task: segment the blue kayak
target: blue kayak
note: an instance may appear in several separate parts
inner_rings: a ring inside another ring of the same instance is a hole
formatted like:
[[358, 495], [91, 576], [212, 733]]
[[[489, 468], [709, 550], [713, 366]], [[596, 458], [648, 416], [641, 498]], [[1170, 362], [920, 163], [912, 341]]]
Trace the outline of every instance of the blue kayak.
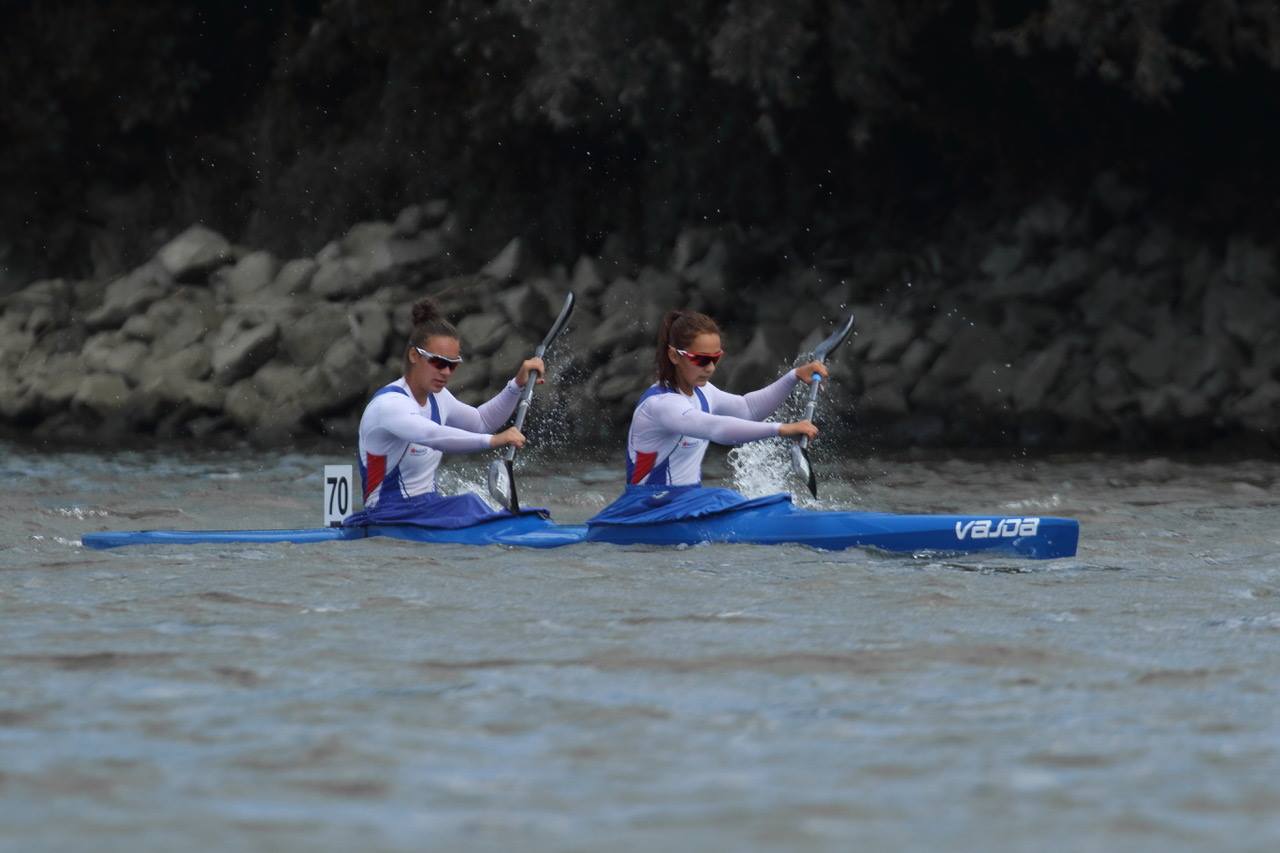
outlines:
[[799, 544], [830, 551], [862, 546], [900, 554], [992, 552], [1036, 559], [1070, 557], [1076, 554], [1080, 526], [1076, 520], [1055, 517], [967, 515], [908, 515], [848, 511], [826, 512], [801, 510], [783, 502], [690, 519], [642, 524], [559, 525], [534, 514], [501, 518], [464, 528], [443, 529], [404, 524], [285, 530], [133, 531], [86, 533], [81, 540], [86, 548], [103, 549], [133, 545], [247, 543], [312, 543], [380, 536], [419, 542], [549, 548], [583, 542], [653, 545], [686, 545], [702, 543]]

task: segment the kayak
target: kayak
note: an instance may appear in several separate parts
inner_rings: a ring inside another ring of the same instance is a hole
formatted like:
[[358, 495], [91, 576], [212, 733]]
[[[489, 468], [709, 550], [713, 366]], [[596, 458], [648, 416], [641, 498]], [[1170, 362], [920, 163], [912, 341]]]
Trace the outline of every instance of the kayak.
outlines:
[[82, 541], [85, 548], [102, 549], [136, 545], [310, 543], [384, 537], [427, 543], [551, 548], [583, 542], [661, 546], [724, 543], [772, 545], [799, 544], [825, 550], [840, 550], [856, 547], [908, 554], [993, 552], [1035, 559], [1068, 558], [1076, 554], [1080, 526], [1076, 520], [1050, 517], [967, 515], [906, 515], [871, 512], [802, 510], [784, 502], [690, 519], [626, 525], [560, 525], [535, 514], [501, 518], [462, 528], [444, 529], [405, 524], [274, 530], [110, 531], [84, 534]]

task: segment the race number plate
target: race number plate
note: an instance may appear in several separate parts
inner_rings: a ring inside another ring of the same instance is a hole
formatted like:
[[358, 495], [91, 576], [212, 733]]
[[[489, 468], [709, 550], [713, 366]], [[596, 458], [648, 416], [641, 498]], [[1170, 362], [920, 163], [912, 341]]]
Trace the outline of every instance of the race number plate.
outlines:
[[352, 465], [326, 465], [324, 469], [324, 527], [340, 527], [344, 519], [352, 513], [353, 478]]

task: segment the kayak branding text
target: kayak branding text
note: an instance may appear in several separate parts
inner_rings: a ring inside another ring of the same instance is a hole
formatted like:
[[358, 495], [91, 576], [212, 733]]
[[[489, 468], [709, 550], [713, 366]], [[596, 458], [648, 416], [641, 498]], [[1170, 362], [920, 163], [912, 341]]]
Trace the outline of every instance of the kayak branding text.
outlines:
[[969, 538], [974, 539], [1036, 536], [1041, 518], [1035, 517], [1012, 517], [997, 520], [985, 519], [977, 519], [964, 522], [956, 522], [955, 529], [957, 539], [962, 540]]

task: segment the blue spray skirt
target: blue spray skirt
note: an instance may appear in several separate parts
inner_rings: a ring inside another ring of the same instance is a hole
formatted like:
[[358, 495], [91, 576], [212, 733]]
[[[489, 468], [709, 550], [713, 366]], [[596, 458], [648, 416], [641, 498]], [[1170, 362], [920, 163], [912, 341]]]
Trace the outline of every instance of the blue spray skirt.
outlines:
[[693, 519], [640, 524], [558, 525], [535, 514], [507, 517], [464, 528], [445, 529], [406, 525], [285, 530], [100, 532], [83, 535], [84, 547], [102, 549], [131, 545], [260, 543], [288, 542], [304, 544], [380, 536], [426, 543], [509, 546], [547, 548], [587, 541], [621, 544], [672, 545], [705, 543], [798, 544], [829, 550], [864, 547], [904, 553], [932, 552], [939, 553], [993, 552], [1037, 559], [1046, 559], [1075, 556], [1079, 533], [1078, 522], [1065, 518], [955, 515], [901, 515], [867, 512], [816, 512], [797, 509], [785, 501]]

